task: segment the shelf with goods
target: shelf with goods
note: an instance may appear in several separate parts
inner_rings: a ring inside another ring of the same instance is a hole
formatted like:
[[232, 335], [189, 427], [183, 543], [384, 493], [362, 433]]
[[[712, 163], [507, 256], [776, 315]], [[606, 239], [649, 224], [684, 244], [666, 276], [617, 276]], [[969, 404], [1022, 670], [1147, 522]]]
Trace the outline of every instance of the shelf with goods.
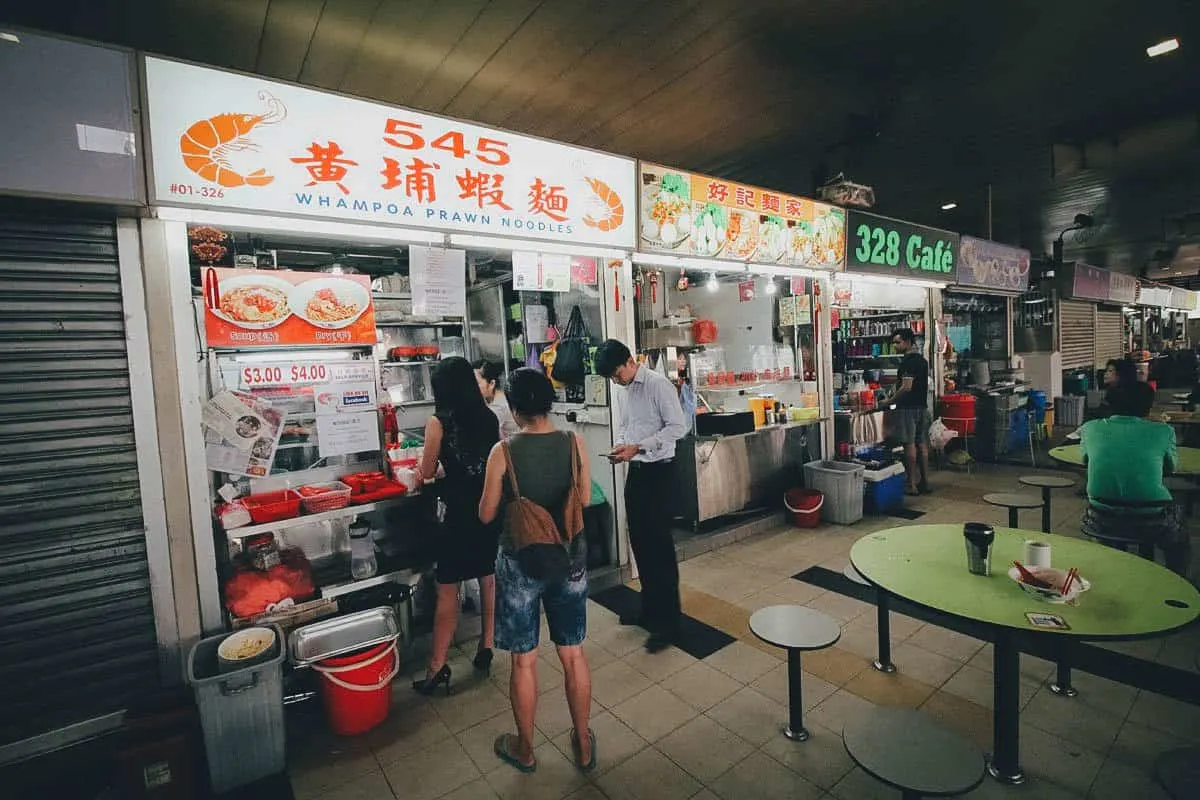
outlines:
[[305, 514], [273, 522], [248, 525], [230, 529], [225, 532], [227, 539], [241, 539], [265, 533], [278, 533], [301, 526], [334, 520], [340, 520], [400, 506], [420, 496], [419, 492], [413, 494], [367, 503], [349, 505], [343, 508], [312, 514]]

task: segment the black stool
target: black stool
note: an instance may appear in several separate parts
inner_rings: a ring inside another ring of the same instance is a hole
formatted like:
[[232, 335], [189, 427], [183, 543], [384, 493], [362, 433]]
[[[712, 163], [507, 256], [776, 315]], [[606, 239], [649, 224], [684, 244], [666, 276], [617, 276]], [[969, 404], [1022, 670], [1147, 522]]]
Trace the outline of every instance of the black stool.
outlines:
[[839, 624], [830, 616], [806, 607], [793, 605], [778, 605], [766, 607], [754, 612], [749, 621], [750, 630], [761, 640], [776, 647], [786, 648], [788, 657], [789, 721], [783, 732], [788, 739], [799, 742], [807, 741], [809, 733], [803, 726], [802, 673], [800, 656], [802, 652], [823, 649], [835, 644], [840, 638], [841, 630]]
[[844, 745], [852, 760], [867, 773], [901, 792], [903, 800], [961, 795], [979, 786], [985, 774], [985, 761], [982, 753], [968, 743], [964, 736], [934, 723], [926, 716], [914, 710], [881, 706], [846, 725], [843, 732]]
[[1040, 487], [1043, 502], [1042, 529], [1043, 533], [1050, 533], [1051, 525], [1051, 490], [1057, 488], [1069, 488], [1075, 486], [1076, 481], [1070, 478], [1054, 475], [1029, 475], [1018, 478], [1021, 484], [1034, 487]]
[[1018, 528], [1018, 514], [1020, 509], [1028, 509], [1043, 508], [1043, 503], [1040, 498], [1029, 495], [1009, 493], [992, 493], [983, 495], [983, 500], [989, 504], [1008, 508], [1008, 528]]
[[[890, 644], [890, 595], [880, 587], [874, 587], [876, 596], [877, 616], [878, 656], [872, 665], [878, 671], [890, 674], [895, 672], [896, 668], [891, 659]], [[850, 580], [865, 586], [872, 585], [849, 563], [843, 571], [844, 576]]]

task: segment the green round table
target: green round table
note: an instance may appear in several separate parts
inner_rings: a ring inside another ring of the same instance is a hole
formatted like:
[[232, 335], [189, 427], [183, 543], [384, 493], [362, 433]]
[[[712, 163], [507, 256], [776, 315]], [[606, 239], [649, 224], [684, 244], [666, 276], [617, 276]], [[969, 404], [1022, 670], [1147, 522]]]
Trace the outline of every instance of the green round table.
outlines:
[[[1200, 448], [1178, 447], [1179, 466], [1174, 472], [1178, 475], [1200, 475]], [[1051, 458], [1061, 463], [1082, 468], [1084, 464], [1079, 445], [1065, 445], [1053, 448], [1048, 452]]]
[[[1200, 593], [1186, 580], [1151, 561], [1081, 539], [1010, 528], [997, 528], [991, 556], [991, 576], [979, 576], [968, 572], [962, 524], [904, 526], [867, 535], [853, 545], [849, 560], [860, 574], [882, 590], [927, 608], [994, 627], [994, 749], [988, 769], [995, 778], [1017, 784], [1024, 780], [1019, 765], [1019, 635], [1031, 634], [1063, 636], [1080, 640], [1135, 639], [1159, 636], [1192, 623], [1200, 613]], [[1021, 559], [1027, 538], [1051, 543], [1053, 565], [1062, 568], [1076, 567], [1092, 586], [1072, 605], [1044, 603], [1026, 594], [1006, 574], [1013, 561]], [[1058, 615], [1070, 628], [1035, 627], [1026, 614]]]

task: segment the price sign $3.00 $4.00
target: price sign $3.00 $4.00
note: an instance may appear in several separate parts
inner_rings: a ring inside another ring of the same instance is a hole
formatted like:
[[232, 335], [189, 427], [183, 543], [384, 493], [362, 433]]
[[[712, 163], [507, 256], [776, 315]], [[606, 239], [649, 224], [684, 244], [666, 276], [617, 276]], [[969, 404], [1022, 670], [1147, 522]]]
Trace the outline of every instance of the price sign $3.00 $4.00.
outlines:
[[323, 383], [329, 380], [329, 372], [325, 363], [302, 362], [243, 365], [239, 376], [242, 388], [252, 388], [301, 384]]

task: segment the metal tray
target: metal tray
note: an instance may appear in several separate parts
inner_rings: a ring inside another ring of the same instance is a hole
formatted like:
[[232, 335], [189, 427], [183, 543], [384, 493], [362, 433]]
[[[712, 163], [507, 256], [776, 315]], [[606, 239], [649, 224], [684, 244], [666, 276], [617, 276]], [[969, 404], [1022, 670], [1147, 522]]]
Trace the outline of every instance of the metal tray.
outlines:
[[400, 629], [393, 610], [385, 606], [332, 618], [301, 627], [292, 632], [289, 638], [289, 654], [291, 662], [297, 666], [305, 666], [326, 659], [395, 639], [400, 635]]

